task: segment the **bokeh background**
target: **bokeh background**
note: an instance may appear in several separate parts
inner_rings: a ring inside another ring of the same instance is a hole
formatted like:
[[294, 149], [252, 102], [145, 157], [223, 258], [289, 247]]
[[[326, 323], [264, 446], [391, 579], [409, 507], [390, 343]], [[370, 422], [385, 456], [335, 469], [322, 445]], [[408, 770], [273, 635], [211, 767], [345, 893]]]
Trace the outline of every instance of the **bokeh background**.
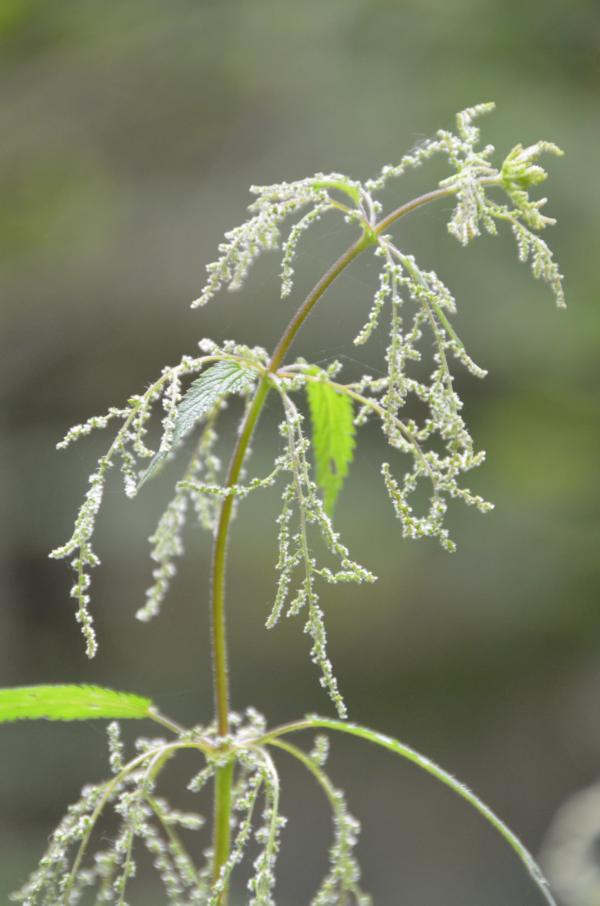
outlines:
[[[460, 299], [459, 333], [490, 376], [483, 383], [463, 374], [458, 381], [476, 439], [489, 455], [472, 484], [497, 504], [488, 517], [457, 506], [450, 516], [459, 551], [451, 557], [431, 542], [403, 543], [379, 477], [381, 438], [365, 432], [337, 516], [350, 549], [382, 578], [374, 588], [333, 590], [326, 597], [332, 654], [353, 718], [403, 738], [470, 783], [537, 852], [559, 803], [600, 776], [599, 440], [600, 312], [598, 304], [600, 11], [596, 0], [303, 0], [170, 0], [3, 0], [0, 9], [0, 162], [1, 408], [0, 685], [88, 681], [148, 693], [175, 719], [196, 724], [211, 715], [207, 606], [208, 536], [189, 533], [190, 554], [159, 621], [141, 626], [132, 617], [151, 575], [146, 540], [167, 498], [176, 468], [130, 503], [122, 498], [118, 479], [110, 486], [97, 534], [102, 563], [93, 580], [101, 654], [87, 663], [73, 618], [68, 568], [47, 558], [48, 551], [67, 537], [103, 438], [100, 434], [59, 455], [53, 447], [70, 425], [125, 399], [204, 336], [272, 346], [297, 300], [352, 237], [350, 229], [329, 218], [304, 246], [294, 299], [278, 300], [275, 258], [261, 261], [243, 293], [221, 296], [206, 309], [190, 312], [221, 234], [244, 218], [248, 187], [334, 169], [366, 178], [473, 103], [494, 99], [498, 110], [481, 125], [501, 156], [515, 144], [548, 137], [566, 149], [564, 160], [550, 159], [549, 211], [560, 220], [548, 237], [564, 270], [569, 309], [557, 313], [550, 294], [516, 261], [511, 238], [482, 239], [464, 251], [446, 234], [447, 204], [424, 210], [395, 228], [405, 248], [438, 271]], [[505, 844], [453, 794], [389, 755], [339, 741], [329, 766], [365, 827], [360, 849], [365, 884], [379, 904], [498, 906], [537, 904], [541, 899]], [[274, 581], [276, 492], [246, 502], [235, 525], [229, 561], [229, 624], [235, 705], [256, 705], [272, 722], [327, 709], [299, 622], [264, 631]], [[86, 780], [102, 777], [106, 765], [103, 729], [86, 723], [5, 726], [1, 733], [0, 902], [27, 875], [62, 811]], [[327, 814], [309, 777], [282, 763], [288, 824], [281, 861], [280, 901], [290, 906], [307, 903], [326, 860]], [[375, 284], [374, 263], [364, 260], [347, 272], [309, 323], [296, 349], [324, 362], [343, 355], [349, 370], [381, 361], [385, 341], [380, 335], [358, 352], [350, 346]], [[390, 205], [433, 186], [442, 173], [435, 165], [389, 190]], [[254, 466], [259, 473], [275, 443], [273, 402], [255, 446]], [[134, 903], [163, 903], [142, 874]]]

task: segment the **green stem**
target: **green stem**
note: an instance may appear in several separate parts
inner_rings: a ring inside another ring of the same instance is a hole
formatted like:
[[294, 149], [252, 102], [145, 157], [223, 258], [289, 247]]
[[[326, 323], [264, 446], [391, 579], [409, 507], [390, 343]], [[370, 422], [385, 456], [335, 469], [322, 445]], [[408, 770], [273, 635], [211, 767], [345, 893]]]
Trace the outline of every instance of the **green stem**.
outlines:
[[[229, 732], [229, 703], [230, 699], [225, 616], [225, 575], [228, 531], [235, 497], [231, 495], [224, 499], [221, 507], [213, 551], [212, 576], [212, 624], [213, 675], [215, 698], [215, 709], [219, 736], [227, 736]], [[216, 882], [229, 855], [231, 844], [231, 818], [234, 765], [233, 761], [216, 769], [213, 829], [213, 877]], [[231, 460], [227, 477], [227, 487], [237, 484], [251, 437], [269, 390], [267, 378], [263, 376], [248, 411]], [[222, 906], [227, 903], [227, 888], [220, 897]]]
[[[213, 828], [213, 858], [214, 862], [213, 879], [217, 881], [223, 867], [226, 863], [229, 856], [231, 845], [231, 828], [232, 794], [235, 762], [232, 760], [225, 765], [217, 768], [215, 775], [215, 794]], [[227, 888], [225, 888], [220, 901], [223, 906], [227, 900]]]
[[[343, 253], [312, 289], [297, 310], [284, 331], [272, 355], [267, 371], [259, 382], [253, 399], [247, 411], [229, 466], [226, 482], [227, 488], [237, 484], [253, 432], [270, 389], [270, 375], [276, 372], [300, 329], [321, 297], [341, 273], [368, 247], [377, 241], [377, 237], [399, 219], [426, 204], [454, 195], [457, 190], [445, 188], [435, 190], [405, 203], [377, 223], [370, 232], [366, 232]], [[212, 601], [211, 606], [211, 627], [215, 708], [218, 732], [221, 737], [229, 734], [230, 697], [225, 618], [225, 569], [228, 537], [234, 499], [232, 495], [225, 498], [222, 503], [214, 541], [211, 576]], [[216, 771], [213, 834], [214, 865], [213, 874], [216, 879], [229, 854], [231, 837], [231, 789], [233, 781], [233, 763], [229, 763]], [[226, 891], [221, 898], [221, 906], [225, 906], [228, 897]]]
[[[222, 501], [213, 550], [212, 573], [212, 633], [215, 710], [219, 736], [226, 736], [229, 732], [229, 683], [226, 638], [225, 607], [225, 572], [228, 534], [234, 500], [234, 495], [229, 495]], [[246, 415], [229, 467], [226, 483], [226, 487], [231, 487], [237, 484], [252, 434], [269, 390], [268, 380], [264, 375], [258, 385], [256, 393]]]

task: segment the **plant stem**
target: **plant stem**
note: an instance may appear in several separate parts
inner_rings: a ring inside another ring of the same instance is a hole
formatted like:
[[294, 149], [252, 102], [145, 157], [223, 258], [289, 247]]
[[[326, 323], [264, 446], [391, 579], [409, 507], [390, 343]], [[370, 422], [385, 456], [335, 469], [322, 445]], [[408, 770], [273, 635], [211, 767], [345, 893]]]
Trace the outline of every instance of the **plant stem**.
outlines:
[[[215, 710], [219, 736], [226, 736], [229, 732], [229, 685], [226, 638], [224, 588], [228, 532], [235, 498], [231, 495], [225, 498], [222, 504], [214, 542], [212, 568], [212, 633]], [[254, 428], [269, 390], [268, 380], [264, 376], [259, 383], [253, 400], [247, 412], [229, 467], [226, 482], [227, 488], [237, 484]]]
[[[212, 637], [215, 704], [218, 732], [221, 737], [229, 734], [229, 717], [230, 699], [227, 655], [225, 609], [225, 572], [228, 534], [234, 500], [232, 496], [227, 496], [222, 503], [213, 550], [212, 577]], [[230, 487], [237, 483], [254, 429], [270, 388], [268, 375], [276, 371], [298, 331], [321, 296], [335, 279], [370, 242], [363, 236], [348, 249], [319, 281], [300, 307], [284, 332], [273, 354], [266, 374], [259, 383], [253, 400], [247, 412], [228, 470], [226, 486]], [[214, 864], [213, 875], [216, 881], [229, 855], [231, 840], [231, 790], [233, 779], [234, 763], [230, 762], [216, 771], [213, 835]], [[227, 895], [226, 890], [221, 899], [221, 906], [225, 906]]]
[[[444, 188], [435, 190], [411, 200], [396, 209], [377, 223], [348, 248], [314, 286], [297, 310], [284, 331], [272, 355], [267, 371], [259, 382], [253, 399], [247, 411], [229, 466], [226, 482], [227, 488], [235, 485], [238, 481], [253, 432], [270, 389], [270, 375], [276, 372], [300, 329], [316, 304], [330, 286], [360, 253], [376, 242], [377, 237], [399, 219], [426, 204], [454, 195], [455, 189]], [[215, 708], [219, 736], [228, 736], [230, 700], [225, 617], [225, 572], [228, 537], [234, 499], [232, 494], [223, 500], [214, 541], [211, 576], [211, 627]], [[216, 881], [229, 854], [231, 835], [231, 793], [235, 763], [231, 762], [217, 769], [215, 784], [215, 801], [213, 827], [214, 877]], [[221, 906], [226, 906], [227, 891], [221, 897]]]

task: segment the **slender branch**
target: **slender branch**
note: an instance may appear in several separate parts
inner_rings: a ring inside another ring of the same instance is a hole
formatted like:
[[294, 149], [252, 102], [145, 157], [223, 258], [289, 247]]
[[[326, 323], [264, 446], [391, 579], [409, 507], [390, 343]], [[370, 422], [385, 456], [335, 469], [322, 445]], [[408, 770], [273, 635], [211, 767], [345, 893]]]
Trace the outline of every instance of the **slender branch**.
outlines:
[[[234, 500], [234, 494], [223, 499], [219, 517], [213, 550], [212, 573], [212, 633], [215, 709], [219, 736], [226, 736], [229, 732], [229, 689], [224, 598], [225, 588], [224, 584], [228, 533]], [[263, 377], [258, 385], [256, 393], [248, 410], [230, 463], [225, 486], [231, 487], [237, 484], [254, 428], [269, 390], [267, 378]]]
[[180, 737], [185, 732], [185, 728], [173, 720], [160, 713], [156, 707], [150, 707], [148, 715], [151, 719], [165, 727]]
[[[449, 187], [445, 188], [439, 188], [430, 192], [417, 197], [399, 207], [383, 218], [374, 226], [373, 231], [376, 235], [380, 235], [386, 231], [389, 227], [399, 219], [417, 209], [427, 204], [455, 195], [458, 190], [454, 187]], [[493, 186], [501, 184], [500, 177], [493, 177], [486, 177], [479, 180], [479, 184], [483, 186]]]
[[[327, 799], [333, 814], [338, 840], [340, 834], [344, 834], [344, 820], [347, 815], [344, 800], [334, 786], [330, 778], [320, 766], [306, 752], [294, 745], [279, 738], [273, 738], [268, 741], [268, 745], [276, 747], [286, 752], [300, 762], [313, 776], [322, 789]], [[353, 875], [349, 883], [345, 876], [337, 876], [340, 887], [339, 895], [342, 897], [351, 890], [357, 903], [365, 901], [360, 899], [361, 893], [356, 879]], [[349, 842], [348, 851], [355, 844]], [[358, 868], [355, 862], [352, 867]], [[346, 830], [346, 841], [348, 839]]]
[[310, 716], [302, 720], [286, 724], [269, 731], [254, 742], [256, 745], [273, 744], [279, 737], [304, 730], [324, 729], [341, 732], [358, 737], [387, 749], [413, 763], [443, 783], [465, 800], [488, 821], [512, 848], [523, 863], [550, 906], [556, 906], [547, 882], [535, 860], [523, 843], [497, 815], [475, 793], [430, 759], [395, 738], [382, 734], [360, 725], [338, 720]]
[[[231, 761], [224, 766], [218, 767], [215, 773], [213, 830], [213, 881], [218, 882], [223, 866], [228, 862], [231, 846], [231, 821], [233, 782], [235, 762]], [[220, 899], [221, 906], [225, 906], [227, 899], [227, 887], [225, 887]]]

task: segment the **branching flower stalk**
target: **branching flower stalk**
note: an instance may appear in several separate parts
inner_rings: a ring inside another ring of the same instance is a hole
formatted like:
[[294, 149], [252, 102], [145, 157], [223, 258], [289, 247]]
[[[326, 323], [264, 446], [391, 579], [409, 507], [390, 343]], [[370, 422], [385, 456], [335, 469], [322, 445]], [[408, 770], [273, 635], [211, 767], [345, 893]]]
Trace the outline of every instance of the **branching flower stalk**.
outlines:
[[[199, 525], [212, 532], [211, 619], [215, 713], [213, 724], [188, 730], [161, 714], [149, 700], [96, 687], [33, 687], [0, 691], [0, 719], [150, 718], [175, 735], [175, 741], [138, 739], [138, 753], [126, 763], [117, 723], [108, 728], [111, 780], [85, 788], [57, 829], [36, 872], [14, 899], [28, 906], [72, 906], [92, 887], [98, 903], [125, 904], [136, 875], [136, 848], [142, 844], [150, 854], [171, 905], [226, 906], [230, 879], [254, 839], [259, 848], [248, 881], [249, 906], [275, 906], [276, 858], [285, 821], [279, 812], [280, 784], [274, 753], [285, 752], [309, 771], [329, 801], [335, 822], [329, 869], [312, 900], [312, 906], [372, 902], [359, 886], [360, 872], [354, 851], [360, 826], [348, 811], [345, 798], [323, 770], [328, 740], [319, 735], [312, 753], [299, 748], [286, 737], [300, 730], [344, 732], [383, 747], [426, 770], [477, 809], [513, 848], [550, 904], [553, 898], [531, 855], [509, 828], [465, 786], [405, 744], [346, 721], [347, 711], [329, 656], [320, 587], [331, 583], [372, 583], [376, 577], [354, 559], [333, 525], [333, 510], [353, 457], [356, 430], [376, 418], [391, 452], [381, 466], [383, 480], [405, 538], [436, 538], [447, 552], [456, 549], [444, 521], [449, 501], [460, 500], [484, 513], [493, 506], [463, 484], [464, 475], [483, 462], [465, 421], [454, 381], [455, 362], [479, 379], [486, 375], [467, 352], [452, 324], [457, 301], [435, 271], [424, 269], [390, 232], [399, 219], [441, 199], [455, 199], [448, 230], [462, 245], [507, 223], [516, 239], [518, 255], [551, 289], [559, 307], [565, 306], [561, 274], [540, 232], [554, 221], [540, 212], [546, 200], [531, 200], [530, 191], [547, 177], [538, 161], [541, 153], [562, 153], [549, 141], [512, 149], [499, 168], [492, 163], [493, 146], [480, 147], [476, 119], [494, 106], [484, 103], [458, 114], [455, 133], [444, 130], [365, 183], [337, 174], [322, 174], [292, 183], [255, 187], [250, 219], [227, 234], [195, 306], [207, 304], [222, 288], [239, 289], [257, 257], [267, 250], [281, 249], [281, 298], [293, 293], [295, 254], [304, 234], [325, 216], [341, 216], [358, 235], [296, 309], [272, 354], [232, 341], [201, 340], [198, 356], [185, 356], [141, 394], [69, 431], [60, 447], [120, 421], [116, 434], [94, 470], [70, 540], [50, 556], [70, 559], [76, 575], [72, 593], [90, 658], [98, 649], [90, 608], [90, 570], [100, 563], [91, 542], [109, 471], [118, 464], [128, 497], [133, 497], [195, 436], [187, 465], [150, 541], [154, 578], [137, 616], [144, 622], [158, 615], [184, 550], [182, 531], [191, 512]], [[278, 530], [277, 583], [266, 627], [273, 628], [284, 617], [301, 617], [312, 644], [310, 655], [339, 719], [312, 717], [271, 730], [253, 708], [241, 715], [231, 711], [225, 620], [225, 577], [229, 528], [238, 504], [254, 491], [283, 483]], [[380, 267], [378, 285], [356, 344], [367, 343], [390, 309], [385, 376], [368, 374], [344, 384], [338, 361], [323, 368], [302, 360], [285, 361], [296, 336], [321, 298], [357, 257], [371, 249]], [[185, 847], [177, 829], [202, 830], [204, 818], [172, 809], [156, 789], [165, 764], [182, 749], [195, 749], [205, 762], [188, 785], [192, 795], [214, 782], [213, 833], [200, 865]], [[385, 214], [377, 195], [389, 183], [438, 154], [445, 155], [453, 172], [435, 188]], [[281, 401], [281, 447], [267, 476], [246, 476], [251, 439], [271, 389]], [[220, 414], [235, 396], [244, 399], [244, 412], [225, 476], [214, 450]], [[109, 808], [116, 814], [120, 829], [110, 845], [89, 856], [90, 842]], [[149, 445], [153, 419], [162, 408], [159, 445]], [[408, 400], [417, 400], [425, 414], [420, 420], [406, 415]], [[414, 502], [422, 485], [429, 488], [427, 506]], [[287, 219], [294, 219], [286, 237], [281, 232]]]

